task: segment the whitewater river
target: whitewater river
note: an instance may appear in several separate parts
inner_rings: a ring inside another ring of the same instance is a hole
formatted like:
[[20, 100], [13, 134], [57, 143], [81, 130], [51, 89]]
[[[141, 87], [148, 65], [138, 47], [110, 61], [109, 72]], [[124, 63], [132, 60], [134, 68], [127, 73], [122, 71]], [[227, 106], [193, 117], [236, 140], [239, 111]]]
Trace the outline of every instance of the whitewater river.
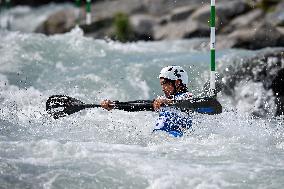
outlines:
[[[283, 119], [271, 117], [261, 118], [253, 118], [246, 111], [238, 110], [233, 106], [229, 97], [219, 94], [224, 110], [223, 114], [213, 116], [193, 114], [193, 127], [183, 138], [172, 138], [163, 133], [151, 134], [158, 115], [154, 112], [135, 112], [131, 113], [117, 110], [109, 112], [101, 109], [88, 109], [55, 121], [45, 112], [45, 103], [49, 96], [55, 94], [65, 94], [79, 99], [87, 103], [96, 103], [105, 98], [124, 101], [142, 99], [152, 99], [162, 94], [157, 77], [161, 68], [167, 65], [182, 65], [189, 73], [189, 88], [195, 95], [199, 93], [208, 77], [209, 63], [208, 39], [161, 42], [143, 42], [124, 44], [110, 41], [96, 40], [84, 37], [82, 31], [78, 28], [69, 33], [49, 37], [39, 34], [25, 34], [18, 32], [0, 31], [0, 188], [17, 188], [21, 189], [28, 188], [75, 188], [146, 188], [150, 189], [165, 188], [282, 188], [284, 184], [284, 138]], [[218, 69], [224, 69], [234, 59], [253, 56], [256, 52], [252, 51], [227, 49], [217, 52]], [[258, 85], [240, 86], [238, 90], [256, 90]]]

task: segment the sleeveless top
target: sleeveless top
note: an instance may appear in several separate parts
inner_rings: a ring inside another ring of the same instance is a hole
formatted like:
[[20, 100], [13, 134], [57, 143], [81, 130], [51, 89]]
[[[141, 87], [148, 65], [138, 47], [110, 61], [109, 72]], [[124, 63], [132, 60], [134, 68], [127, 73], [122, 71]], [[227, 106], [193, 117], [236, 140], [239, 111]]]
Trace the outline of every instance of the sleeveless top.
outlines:
[[[173, 107], [162, 107], [159, 112], [159, 117], [157, 120], [156, 125], [153, 131], [153, 132], [158, 131], [165, 131], [169, 133], [171, 135], [175, 137], [179, 137], [183, 136], [183, 132], [188, 129], [192, 126], [192, 119], [189, 113], [187, 112], [181, 111], [180, 109]], [[184, 100], [192, 98], [192, 94], [188, 92], [184, 92], [186, 93], [181, 93], [174, 96], [174, 100]], [[163, 98], [167, 98], [165, 97], [160, 97]]]

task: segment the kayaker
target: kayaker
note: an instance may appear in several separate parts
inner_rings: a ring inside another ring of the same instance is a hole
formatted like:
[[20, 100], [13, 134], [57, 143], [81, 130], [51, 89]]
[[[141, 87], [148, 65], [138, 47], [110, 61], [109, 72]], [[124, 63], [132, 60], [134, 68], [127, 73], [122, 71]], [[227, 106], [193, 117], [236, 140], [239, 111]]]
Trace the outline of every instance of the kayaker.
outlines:
[[[190, 128], [192, 124], [192, 120], [190, 114], [179, 109], [172, 107], [166, 106], [176, 100], [181, 100], [190, 99], [192, 96], [192, 94], [188, 92], [187, 83], [188, 85], [188, 75], [186, 71], [180, 66], [167, 66], [162, 69], [159, 75], [160, 83], [165, 96], [161, 96], [155, 99], [153, 103], [153, 107], [155, 111], [159, 111], [159, 117], [155, 126], [153, 132], [160, 131], [164, 131], [168, 132], [171, 136], [179, 137], [183, 136], [184, 131]], [[102, 100], [101, 105], [104, 109], [110, 110], [114, 108], [111, 105], [113, 102], [109, 100]]]

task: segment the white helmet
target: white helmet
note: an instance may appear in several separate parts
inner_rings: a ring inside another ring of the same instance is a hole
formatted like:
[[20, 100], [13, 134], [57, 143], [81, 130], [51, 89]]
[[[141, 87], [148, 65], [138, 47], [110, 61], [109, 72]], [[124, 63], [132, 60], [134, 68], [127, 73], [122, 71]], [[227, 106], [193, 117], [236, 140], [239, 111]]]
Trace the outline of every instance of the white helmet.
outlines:
[[161, 71], [159, 75], [159, 78], [164, 78], [172, 80], [176, 80], [180, 79], [182, 83], [186, 86], [187, 86], [188, 82], [188, 75], [186, 71], [180, 66], [166, 66], [168, 67], [164, 67]]

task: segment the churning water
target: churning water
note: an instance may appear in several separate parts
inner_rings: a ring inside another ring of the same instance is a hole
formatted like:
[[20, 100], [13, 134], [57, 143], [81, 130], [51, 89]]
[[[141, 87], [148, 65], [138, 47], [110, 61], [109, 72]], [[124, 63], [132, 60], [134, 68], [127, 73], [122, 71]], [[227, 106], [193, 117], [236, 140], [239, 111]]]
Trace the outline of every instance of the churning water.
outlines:
[[[127, 112], [116, 110], [110, 112], [100, 109], [89, 109], [54, 121], [45, 111], [45, 102], [51, 94], [65, 94], [79, 99], [87, 103], [97, 103], [103, 99], [121, 100], [152, 99], [162, 94], [157, 76], [161, 68], [167, 65], [181, 65], [189, 72], [190, 82], [190, 89], [195, 94], [199, 93], [208, 77], [209, 62], [208, 39], [199, 39], [180, 41], [156, 42], [143, 42], [124, 44], [111, 41], [95, 40], [84, 37], [80, 29], [76, 28], [70, 33], [48, 37], [40, 34], [25, 34], [17, 32], [0, 31], [0, 37], [0, 184], [1, 188], [119, 188], [282, 188], [284, 184], [284, 138], [283, 119], [270, 117], [254, 119], [246, 111], [236, 110], [228, 97], [221, 94], [219, 98], [224, 107], [224, 113], [215, 116], [193, 114], [193, 128], [183, 138], [172, 138], [163, 133], [151, 133], [158, 115], [154, 112]], [[254, 56], [255, 51], [235, 50], [228, 49], [216, 53], [220, 68], [225, 68], [232, 59]], [[239, 90], [258, 90], [256, 85], [249, 83], [247, 86], [239, 86]], [[247, 106], [239, 103], [239, 107]]]

